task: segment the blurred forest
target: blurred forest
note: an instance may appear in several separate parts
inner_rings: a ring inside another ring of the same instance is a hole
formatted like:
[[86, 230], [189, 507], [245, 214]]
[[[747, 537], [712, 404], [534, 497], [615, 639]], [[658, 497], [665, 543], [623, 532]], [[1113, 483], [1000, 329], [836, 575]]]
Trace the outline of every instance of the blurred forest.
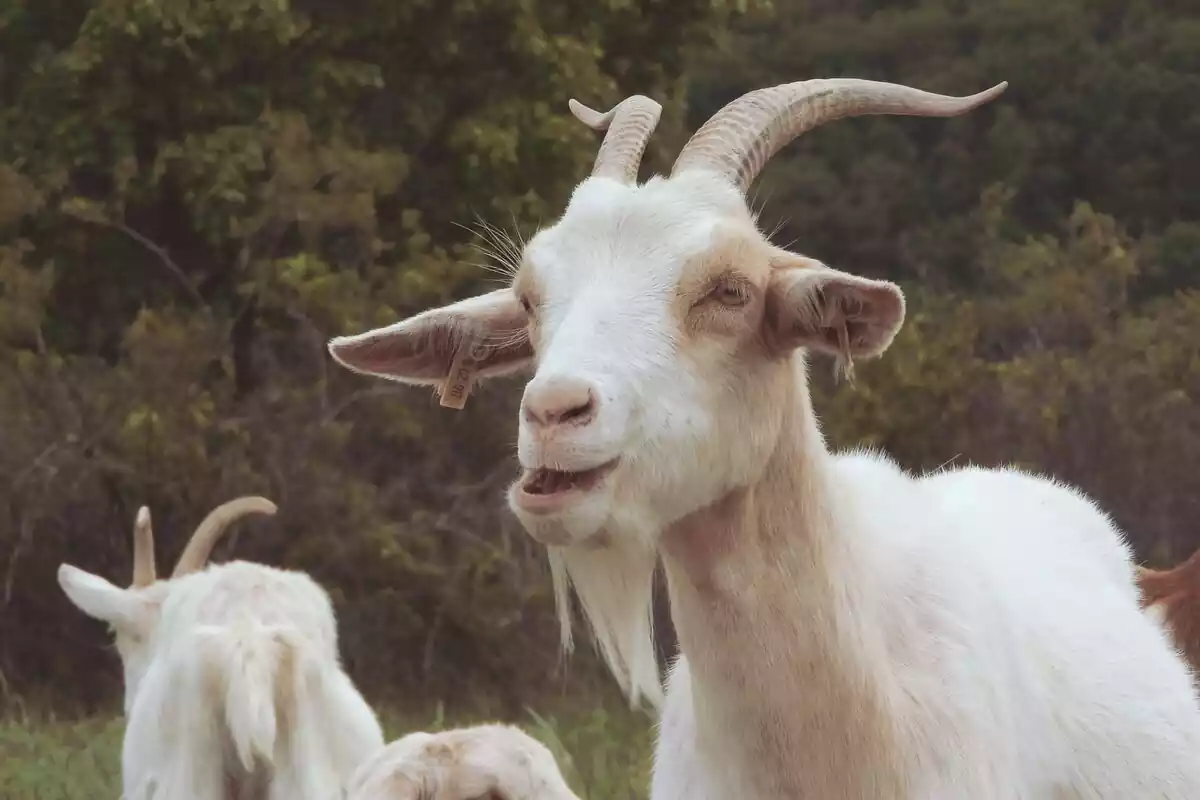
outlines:
[[833, 446], [881, 445], [914, 471], [946, 464], [1017, 462], [1081, 485], [1131, 534], [1141, 560], [1169, 564], [1200, 546], [1200, 413], [1200, 174], [1200, 51], [1200, 8], [1182, 0], [694, 0], [563, 2], [557, 0], [9, 0], [0, 6], [0, 712], [16, 703], [95, 709], [118, 696], [121, 670], [103, 629], [68, 605], [54, 577], [63, 561], [128, 582], [133, 515], [142, 503], [153, 510], [160, 569], [170, 568], [195, 524], [214, 505], [239, 494], [265, 494], [281, 506], [277, 518], [247, 518], [215, 553], [308, 570], [335, 596], [348, 668], [372, 699], [399, 703], [484, 696], [510, 706], [604, 682], [585, 652], [561, 659], [542, 555], [504, 510], [502, 490], [516, 472], [512, 451], [518, 382], [485, 386], [459, 414], [439, 409], [431, 393], [358, 377], [332, 365], [324, 342], [486, 288], [496, 277], [480, 266], [488, 225], [520, 236], [555, 216], [594, 158], [599, 138], [568, 114], [567, 97], [604, 109], [636, 91], [666, 106], [643, 172], [665, 171], [690, 130], [743, 90], [810, 77], [859, 76], [965, 95], [1007, 79], [1011, 87], [997, 102], [957, 120], [863, 117], [813, 131], [774, 159], [753, 193], [776, 240], [845, 270], [899, 280], [910, 300], [907, 326], [883, 360], [859, 365], [857, 385], [835, 385], [820, 363], [818, 408]]

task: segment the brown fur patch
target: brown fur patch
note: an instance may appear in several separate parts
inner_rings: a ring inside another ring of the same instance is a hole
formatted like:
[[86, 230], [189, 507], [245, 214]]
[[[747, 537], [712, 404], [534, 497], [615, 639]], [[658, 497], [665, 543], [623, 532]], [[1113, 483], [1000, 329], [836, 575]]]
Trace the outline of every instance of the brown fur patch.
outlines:
[[[716, 335], [759, 346], [762, 340], [761, 333], [766, 291], [771, 271], [771, 249], [754, 230], [726, 222], [715, 230], [710, 248], [686, 265], [676, 289], [674, 310], [685, 338], [693, 340]], [[732, 290], [744, 297], [740, 304], [722, 303], [718, 294], [723, 290]]]
[[1182, 563], [1169, 570], [1157, 570], [1141, 567], [1137, 568], [1137, 582], [1141, 591], [1143, 607], [1159, 605], [1176, 646], [1183, 654], [1194, 672], [1200, 673], [1200, 549]]
[[736, 224], [726, 222], [718, 225], [714, 230], [709, 248], [686, 264], [677, 290], [682, 300], [689, 306], [701, 298], [718, 276], [731, 272], [760, 287], [765, 285], [771, 270], [771, 249], [755, 231]]

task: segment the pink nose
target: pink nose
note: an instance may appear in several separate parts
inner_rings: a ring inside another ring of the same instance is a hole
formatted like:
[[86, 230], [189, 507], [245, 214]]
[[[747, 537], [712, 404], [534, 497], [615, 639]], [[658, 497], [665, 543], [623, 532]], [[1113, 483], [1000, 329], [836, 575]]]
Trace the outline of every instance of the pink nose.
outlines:
[[568, 424], [584, 427], [595, 418], [597, 403], [596, 394], [590, 383], [580, 379], [560, 377], [540, 381], [536, 380], [528, 385], [522, 403], [525, 420], [532, 425], [544, 428]]

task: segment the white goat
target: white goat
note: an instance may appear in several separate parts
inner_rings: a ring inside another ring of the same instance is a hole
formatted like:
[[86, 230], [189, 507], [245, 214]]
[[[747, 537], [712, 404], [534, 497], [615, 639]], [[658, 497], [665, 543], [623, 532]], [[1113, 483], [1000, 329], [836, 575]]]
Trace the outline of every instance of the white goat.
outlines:
[[571, 583], [613, 671], [630, 695], [659, 696], [649, 617], [652, 571], [661, 557], [682, 652], [673, 668], [662, 712], [651, 796], [656, 800], [929, 798], [933, 799], [1200, 798], [1200, 708], [1186, 668], [1164, 631], [1141, 613], [1128, 547], [1110, 519], [1079, 491], [1011, 469], [968, 468], [912, 477], [881, 454], [829, 452], [812, 409], [806, 375], [806, 351], [834, 354], [846, 365], [884, 352], [902, 323], [906, 303], [896, 284], [847, 274], [767, 242], [744, 195], [769, 157], [799, 134], [829, 120], [869, 113], [953, 117], [996, 98], [1006, 84], [962, 99], [874, 81], [831, 78], [752, 91], [719, 111], [689, 140], [668, 176], [637, 184], [638, 163], [661, 110], [657, 103], [635, 95], [604, 115], [573, 103], [575, 115], [606, 134], [591, 176], [576, 188], [563, 215], [525, 245], [510, 286], [329, 344], [334, 358], [349, 369], [414, 384], [442, 385], [443, 404], [462, 407], [472, 379], [533, 369], [519, 416], [518, 456], [525, 475], [509, 489], [510, 506], [531, 535], [549, 547], [568, 648]]
[[434, 733], [420, 732], [409, 734], [392, 743], [362, 764], [353, 779], [346, 800], [579, 800], [564, 780], [550, 751], [540, 742], [514, 725], [486, 724]]
[[58, 580], [69, 600], [87, 615], [110, 624], [124, 668], [126, 729], [122, 755], [124, 800], [326, 800], [339, 797], [358, 763], [384, 744], [382, 732], [375, 715], [339, 665], [335, 615], [328, 594], [306, 574], [240, 561], [204, 567], [215, 543], [231, 522], [248, 513], [275, 514], [276, 506], [262, 497], [243, 497], [215, 508], [196, 529], [169, 580], [157, 580], [149, 509], [141, 508], [134, 527], [134, 583], [126, 589], [69, 565], [60, 566]]

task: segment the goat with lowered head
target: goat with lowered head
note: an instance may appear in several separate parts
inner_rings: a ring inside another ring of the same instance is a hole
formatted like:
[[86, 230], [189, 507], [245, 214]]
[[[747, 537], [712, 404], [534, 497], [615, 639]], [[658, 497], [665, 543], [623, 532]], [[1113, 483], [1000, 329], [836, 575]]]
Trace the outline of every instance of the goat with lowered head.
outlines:
[[965, 468], [911, 476], [881, 453], [829, 451], [814, 413], [805, 371], [808, 353], [831, 353], [846, 364], [883, 354], [902, 324], [906, 302], [898, 285], [847, 273], [769, 243], [744, 195], [769, 158], [799, 134], [831, 120], [869, 113], [953, 117], [998, 97], [1005, 84], [963, 99], [859, 78], [804, 81], [750, 92], [718, 111], [686, 144], [668, 176], [637, 183], [639, 160], [661, 112], [657, 102], [635, 95], [603, 115], [572, 102], [576, 117], [606, 134], [591, 175], [575, 189], [562, 215], [523, 246], [511, 285], [329, 344], [336, 361], [358, 372], [440, 388], [444, 405], [462, 407], [473, 380], [531, 371], [519, 411], [517, 453], [524, 473], [509, 491], [509, 504], [531, 536], [548, 546], [568, 645], [571, 584], [615, 676], [632, 696], [660, 697], [649, 619], [652, 573], [661, 558], [681, 652], [666, 683], [652, 785], [653, 800], [932, 798], [1192, 798], [1200, 796], [1200, 708], [1186, 668], [1162, 629], [1141, 611], [1128, 544], [1108, 516], [1078, 490], [1016, 469]]
[[110, 625], [124, 667], [126, 728], [122, 758], [124, 800], [329, 800], [340, 796], [358, 763], [384, 743], [378, 719], [340, 666], [334, 613], [328, 594], [307, 575], [240, 560], [205, 567], [212, 548], [231, 523], [248, 513], [275, 514], [276, 505], [261, 497], [243, 497], [218, 506], [198, 525], [169, 579], [157, 579], [149, 509], [140, 508], [135, 522], [133, 583], [126, 589], [65, 563], [59, 568], [58, 581], [71, 602], [86, 614]]
[[413, 732], [395, 741], [362, 762], [352, 782], [345, 800], [581, 800], [571, 790], [562, 775], [552, 754], [546, 746], [516, 726], [503, 724], [483, 724], [433, 733]]

